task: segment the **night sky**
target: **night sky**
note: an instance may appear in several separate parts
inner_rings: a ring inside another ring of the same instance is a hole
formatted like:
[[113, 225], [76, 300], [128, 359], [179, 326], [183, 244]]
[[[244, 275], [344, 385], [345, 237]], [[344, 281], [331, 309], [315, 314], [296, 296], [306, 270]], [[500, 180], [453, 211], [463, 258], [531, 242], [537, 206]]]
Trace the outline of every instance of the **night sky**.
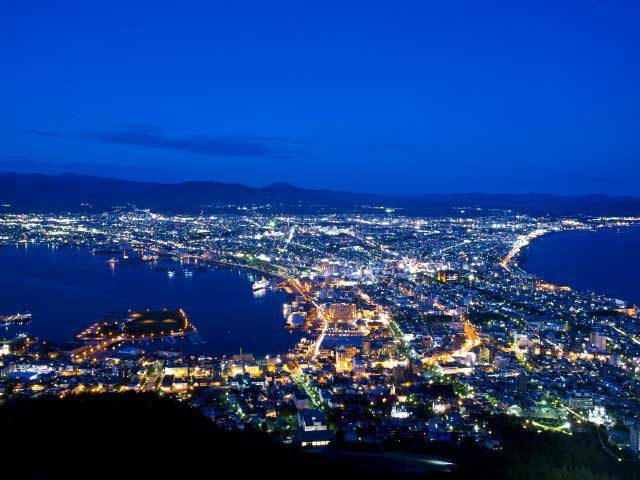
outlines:
[[123, 178], [168, 181], [206, 179], [260, 186], [282, 181], [302, 186], [365, 192], [509, 192], [640, 194], [640, 2], [607, 0], [497, 1], [338, 1], [120, 2], [0, 0], [0, 170], [52, 173], [71, 172]]

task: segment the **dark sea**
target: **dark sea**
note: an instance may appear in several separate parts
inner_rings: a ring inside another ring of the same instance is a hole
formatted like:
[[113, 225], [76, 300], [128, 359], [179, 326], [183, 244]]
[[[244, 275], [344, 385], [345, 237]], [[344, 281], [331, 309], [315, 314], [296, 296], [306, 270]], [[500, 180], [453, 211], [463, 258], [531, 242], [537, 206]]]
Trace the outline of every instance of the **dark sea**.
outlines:
[[573, 231], [554, 233], [542, 237], [532, 242], [521, 257], [520, 266], [527, 271], [553, 283], [570, 286], [577, 289], [592, 291], [640, 305], [640, 226], [627, 228], [605, 228], [595, 231]]
[[[301, 336], [284, 329], [283, 304], [290, 300], [284, 292], [270, 291], [258, 298], [251, 289], [251, 280], [247, 272], [219, 267], [182, 264], [174, 260], [146, 263], [120, 260], [113, 266], [106, 262], [113, 256], [101, 254], [93, 255], [85, 248], [37, 246], [0, 248], [0, 315], [29, 311], [34, 316], [30, 325], [0, 330], [0, 338], [12, 337], [17, 329], [26, 329], [30, 335], [46, 340], [62, 342], [73, 340], [76, 334], [108, 313], [131, 310], [183, 308], [199, 333], [178, 348], [201, 354], [234, 354], [241, 350], [257, 354], [285, 353]], [[184, 275], [185, 269], [194, 272], [190, 278]], [[176, 272], [172, 279], [167, 273], [168, 268]]]

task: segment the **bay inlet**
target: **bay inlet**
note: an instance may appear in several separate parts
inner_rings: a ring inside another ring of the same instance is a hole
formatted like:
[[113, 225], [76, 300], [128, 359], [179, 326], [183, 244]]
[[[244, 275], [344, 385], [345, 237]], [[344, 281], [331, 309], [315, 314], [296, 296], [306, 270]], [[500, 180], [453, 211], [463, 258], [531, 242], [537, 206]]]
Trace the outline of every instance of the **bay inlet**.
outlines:
[[[110, 255], [92, 254], [85, 248], [31, 245], [0, 247], [0, 262], [4, 273], [0, 278], [0, 306], [3, 315], [29, 311], [33, 316], [33, 322], [20, 328], [28, 329], [29, 335], [45, 340], [64, 342], [73, 340], [78, 333], [110, 312], [183, 308], [196, 328], [199, 335], [186, 348], [192, 353], [219, 355], [237, 353], [240, 349], [257, 354], [271, 354], [284, 353], [298, 341], [301, 334], [284, 329], [283, 305], [290, 299], [286, 292], [270, 291], [258, 296], [252, 291], [250, 274], [243, 270], [201, 264], [183, 264], [173, 259], [162, 259], [157, 262], [109, 261]], [[0, 337], [6, 337], [15, 332], [0, 332]]]
[[591, 291], [614, 298], [627, 301], [631, 304], [640, 305], [640, 227], [627, 227], [625, 228], [604, 228], [594, 231], [586, 231], [580, 230], [551, 233], [535, 240], [520, 254], [520, 266], [525, 270], [555, 284], [566, 285], [579, 290]]

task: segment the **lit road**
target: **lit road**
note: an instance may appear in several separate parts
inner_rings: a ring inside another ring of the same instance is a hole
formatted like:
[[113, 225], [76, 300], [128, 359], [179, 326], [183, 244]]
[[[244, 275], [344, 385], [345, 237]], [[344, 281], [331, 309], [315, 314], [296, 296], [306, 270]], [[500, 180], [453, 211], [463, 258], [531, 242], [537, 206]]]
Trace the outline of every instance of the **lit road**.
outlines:
[[533, 240], [549, 232], [543, 229], [537, 229], [527, 234], [519, 236], [509, 252], [503, 259], [500, 264], [505, 270], [510, 271], [509, 266], [510, 262], [516, 257], [522, 249], [528, 245]]
[[614, 330], [622, 335], [623, 335], [630, 339], [633, 343], [638, 344], [640, 344], [640, 340], [637, 338], [626, 332], [621, 329], [611, 322], [604, 322], [608, 325]]
[[318, 318], [323, 321], [323, 327], [321, 333], [316, 341], [312, 357], [313, 359], [317, 358], [328, 327], [328, 322], [325, 317], [323, 309], [309, 294], [303, 287], [297, 279], [289, 278], [287, 281], [289, 285], [297, 291], [302, 296], [316, 308]]

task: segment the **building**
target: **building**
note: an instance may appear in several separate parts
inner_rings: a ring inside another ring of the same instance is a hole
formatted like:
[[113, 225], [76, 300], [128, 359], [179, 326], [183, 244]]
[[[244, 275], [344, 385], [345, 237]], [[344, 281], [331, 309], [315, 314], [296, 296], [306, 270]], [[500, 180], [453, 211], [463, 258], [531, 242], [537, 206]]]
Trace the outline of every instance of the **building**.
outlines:
[[604, 351], [607, 349], [606, 340], [606, 336], [605, 336], [598, 332], [595, 331], [590, 333], [590, 341], [591, 345], [597, 349], [599, 351]]
[[438, 272], [436, 277], [438, 281], [442, 283], [452, 282], [456, 282], [461, 278], [458, 272], [454, 270], [442, 270]]
[[301, 430], [306, 432], [315, 431], [326, 431], [328, 428], [325, 414], [322, 411], [314, 409], [303, 409], [298, 412], [298, 425]]
[[349, 350], [344, 348], [340, 348], [335, 351], [335, 368], [337, 373], [349, 372], [353, 370], [353, 353]]
[[327, 263], [324, 267], [324, 273], [326, 277], [331, 277], [340, 275], [342, 269], [340, 264], [336, 262], [329, 262], [331, 263]]
[[294, 394], [293, 398], [296, 409], [301, 410], [308, 409], [310, 405], [310, 401], [308, 395], [300, 389], [297, 389]]
[[336, 303], [330, 305], [326, 310], [326, 315], [329, 321], [336, 323], [349, 323], [353, 322], [356, 318], [356, 305], [351, 303]]
[[306, 321], [306, 316], [305, 312], [292, 312], [288, 317], [288, 324], [294, 327], [299, 327], [304, 325]]
[[326, 416], [322, 411], [315, 409], [303, 409], [298, 412], [298, 433], [301, 447], [311, 448], [324, 447], [329, 445], [333, 439], [333, 433], [328, 428]]
[[169, 361], [165, 367], [164, 371], [165, 375], [171, 375], [177, 378], [186, 378], [189, 374], [189, 367], [185, 364], [177, 363], [174, 361]]
[[525, 394], [528, 392], [529, 388], [530, 381], [529, 377], [526, 373], [522, 372], [517, 378], [517, 384], [516, 389], [518, 393]]
[[591, 394], [587, 392], [582, 392], [578, 391], [568, 398], [567, 406], [572, 409], [586, 411], [594, 406], [593, 398]]

